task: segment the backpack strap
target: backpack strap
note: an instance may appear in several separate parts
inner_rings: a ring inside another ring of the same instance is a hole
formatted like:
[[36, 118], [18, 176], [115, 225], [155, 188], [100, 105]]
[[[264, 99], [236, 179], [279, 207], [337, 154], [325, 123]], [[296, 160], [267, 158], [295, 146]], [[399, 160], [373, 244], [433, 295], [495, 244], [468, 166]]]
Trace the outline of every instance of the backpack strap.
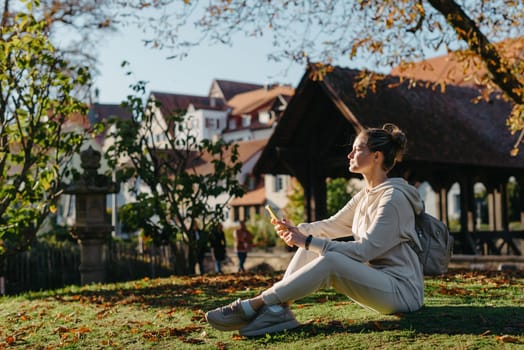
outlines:
[[407, 243], [415, 252], [418, 255], [422, 254], [423, 250], [421, 249], [420, 248], [412, 238], [411, 240], [407, 241]]

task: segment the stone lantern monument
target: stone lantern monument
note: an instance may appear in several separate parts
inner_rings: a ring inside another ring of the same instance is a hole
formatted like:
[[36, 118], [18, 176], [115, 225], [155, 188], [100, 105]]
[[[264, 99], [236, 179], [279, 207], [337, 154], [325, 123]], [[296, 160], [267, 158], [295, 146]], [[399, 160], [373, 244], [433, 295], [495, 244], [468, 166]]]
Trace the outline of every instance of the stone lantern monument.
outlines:
[[73, 236], [77, 239], [80, 246], [80, 264], [81, 284], [86, 284], [100, 282], [105, 282], [106, 272], [106, 243], [113, 229], [112, 225], [108, 223], [106, 212], [106, 196], [110, 193], [115, 193], [119, 192], [119, 186], [108, 176], [97, 173], [100, 166], [101, 153], [90, 147], [80, 153], [81, 165], [85, 172], [65, 187], [64, 193], [75, 195], [75, 210], [76, 214], [75, 223], [69, 230]]

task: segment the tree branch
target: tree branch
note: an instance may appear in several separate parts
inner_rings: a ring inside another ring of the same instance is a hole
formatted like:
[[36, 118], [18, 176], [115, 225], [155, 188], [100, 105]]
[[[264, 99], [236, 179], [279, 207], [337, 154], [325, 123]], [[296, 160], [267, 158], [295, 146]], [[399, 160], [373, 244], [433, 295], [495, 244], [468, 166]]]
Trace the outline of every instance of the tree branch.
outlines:
[[470, 18], [454, 0], [427, 0], [439, 12], [444, 15], [447, 21], [454, 29], [460, 38], [464, 40], [468, 44], [469, 48], [479, 55], [485, 63], [488, 70], [492, 75], [492, 81], [498, 85], [516, 104], [524, 104], [524, 83], [518, 80], [511, 72], [511, 70], [506, 61], [499, 54], [495, 47], [480, 30], [473, 20]]

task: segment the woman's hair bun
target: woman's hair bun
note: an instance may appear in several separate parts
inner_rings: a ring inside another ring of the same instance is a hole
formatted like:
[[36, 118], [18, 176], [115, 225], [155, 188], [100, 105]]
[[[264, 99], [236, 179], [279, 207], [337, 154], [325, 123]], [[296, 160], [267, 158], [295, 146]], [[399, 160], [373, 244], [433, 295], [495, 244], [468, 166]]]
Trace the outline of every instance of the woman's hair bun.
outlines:
[[399, 127], [391, 123], [387, 123], [383, 125], [382, 129], [386, 131], [390, 136], [395, 149], [395, 161], [401, 161], [407, 147], [407, 138], [405, 134]]

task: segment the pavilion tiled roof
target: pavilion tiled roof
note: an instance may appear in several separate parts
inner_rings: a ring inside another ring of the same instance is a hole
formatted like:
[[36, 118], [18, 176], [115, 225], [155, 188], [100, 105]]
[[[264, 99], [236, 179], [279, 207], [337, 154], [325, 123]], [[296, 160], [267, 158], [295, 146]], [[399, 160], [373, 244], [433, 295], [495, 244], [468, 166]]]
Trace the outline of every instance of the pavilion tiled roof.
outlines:
[[476, 89], [449, 85], [444, 92], [424, 86], [410, 88], [408, 84], [402, 84], [397, 87], [393, 87], [399, 80], [391, 76], [381, 83], [376, 93], [369, 92], [365, 98], [357, 98], [347, 85], [355, 78], [357, 72], [338, 68], [335, 74], [329, 76], [326, 82], [337, 89], [340, 96], [360, 120], [362, 124], [377, 125], [390, 121], [394, 121], [407, 132], [410, 141], [408, 157], [412, 159], [427, 160], [445, 163], [456, 163], [503, 167], [522, 167], [524, 156], [516, 158], [509, 156], [514, 140], [507, 129], [506, 121], [511, 109], [511, 104], [495, 96], [490, 102], [482, 101], [474, 102], [479, 95]]
[[[471, 166], [512, 169], [522, 169], [524, 165], [524, 151], [514, 158], [510, 154], [514, 140], [506, 126], [506, 120], [512, 107], [510, 103], [495, 97], [488, 101], [473, 102], [478, 96], [477, 89], [449, 85], [444, 92], [433, 88], [422, 82], [414, 86], [406, 82], [401, 82], [399, 77], [389, 76], [378, 82], [375, 91], [369, 90], [363, 98], [355, 92], [355, 84], [361, 71], [337, 67], [321, 81], [310, 80], [307, 71], [255, 167], [255, 173], [288, 173], [286, 161], [300, 162], [299, 158], [293, 156], [279, 162], [277, 155], [286, 153], [306, 156], [308, 152], [324, 160], [328, 155], [341, 160], [337, 167], [346, 173], [345, 156], [352, 141], [351, 137], [363, 126], [379, 127], [388, 122], [396, 124], [407, 133], [408, 151], [404, 160], [428, 164]], [[311, 150], [312, 145], [318, 148]]]

